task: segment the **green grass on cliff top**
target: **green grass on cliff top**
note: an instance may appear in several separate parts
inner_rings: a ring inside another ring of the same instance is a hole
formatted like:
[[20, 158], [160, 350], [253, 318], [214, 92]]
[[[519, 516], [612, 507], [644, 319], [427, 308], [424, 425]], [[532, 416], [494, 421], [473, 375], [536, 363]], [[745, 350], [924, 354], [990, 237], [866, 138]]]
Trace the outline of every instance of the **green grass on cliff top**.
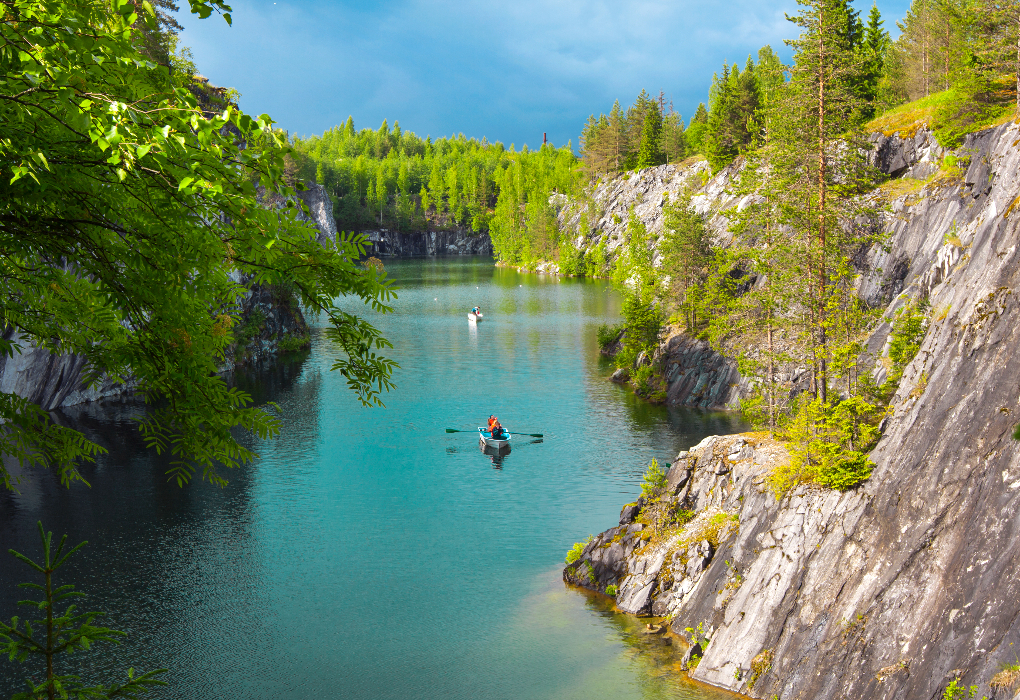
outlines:
[[1015, 93], [1004, 86], [987, 95], [987, 100], [977, 100], [969, 93], [953, 88], [892, 108], [864, 126], [867, 132], [881, 132], [888, 137], [898, 133], [903, 138], [912, 138], [921, 127], [929, 127], [943, 147], [954, 147], [960, 143], [964, 135], [1004, 123], [1016, 117]]

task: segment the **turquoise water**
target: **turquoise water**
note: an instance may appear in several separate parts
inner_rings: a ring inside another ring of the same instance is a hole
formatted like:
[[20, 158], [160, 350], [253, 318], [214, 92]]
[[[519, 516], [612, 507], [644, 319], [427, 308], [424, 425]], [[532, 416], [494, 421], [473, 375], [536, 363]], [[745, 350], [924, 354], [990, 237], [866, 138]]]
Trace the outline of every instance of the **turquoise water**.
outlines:
[[[126, 666], [170, 668], [171, 686], [160, 698], [619, 698], [716, 698], [669, 672], [672, 651], [639, 634], [639, 622], [614, 612], [607, 600], [565, 587], [559, 578], [563, 555], [572, 543], [615, 524], [622, 504], [635, 499], [641, 475], [651, 458], [666, 460], [706, 435], [746, 428], [731, 415], [653, 408], [606, 380], [612, 369], [598, 358], [595, 328], [618, 319], [620, 299], [606, 284], [518, 274], [477, 258], [389, 261], [386, 268], [402, 287], [394, 314], [370, 317], [395, 344], [390, 354], [402, 365], [385, 409], [362, 409], [330, 367], [334, 356], [316, 330], [312, 351], [237, 380], [260, 400], [276, 401], [285, 422], [280, 438], [255, 446], [262, 456], [251, 466], [231, 472], [225, 490], [197, 483], [183, 490], [164, 484], [164, 463], [142, 449], [128, 419], [135, 406], [89, 407], [68, 418], [112, 449], [88, 474], [92, 489], [76, 485], [69, 493], [44, 476], [18, 495], [0, 495], [0, 547], [35, 552], [34, 522], [91, 542], [72, 573], [94, 608], [109, 611], [109, 623], [132, 633], [123, 647], [91, 656], [85, 673]], [[473, 430], [492, 412], [512, 431], [545, 433], [542, 442], [516, 435], [511, 453], [501, 459], [482, 454], [472, 433], [446, 434], [445, 427]], [[11, 584], [25, 577], [6, 561], [0, 568], [0, 616], [14, 614]], [[0, 691], [12, 689], [17, 668], [0, 662]], [[465, 312], [478, 303], [486, 315], [479, 325], [469, 323]]]

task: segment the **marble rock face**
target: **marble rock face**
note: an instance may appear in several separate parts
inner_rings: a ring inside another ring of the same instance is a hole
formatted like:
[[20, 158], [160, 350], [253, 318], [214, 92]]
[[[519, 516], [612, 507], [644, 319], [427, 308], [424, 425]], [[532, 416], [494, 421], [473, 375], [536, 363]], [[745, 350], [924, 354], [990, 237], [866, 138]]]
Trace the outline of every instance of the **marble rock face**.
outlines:
[[[1013, 122], [968, 136], [958, 153], [965, 168], [961, 178], [928, 185], [919, 196], [894, 200], [883, 223], [892, 234], [885, 247], [865, 251], [859, 290], [863, 297], [894, 312], [910, 298], [927, 297], [934, 311], [919, 353], [907, 367], [871, 459], [876, 464], [869, 481], [847, 493], [802, 486], [777, 499], [766, 480], [772, 466], [788, 457], [782, 446], [755, 434], [709, 438], [674, 459], [657, 509], [674, 513], [689, 511], [694, 516], [684, 527], [654, 531], [648, 509], [637, 516], [638, 532], [613, 528], [593, 539], [581, 560], [564, 571], [564, 579], [602, 592], [611, 578], [621, 610], [667, 617], [675, 634], [702, 627], [704, 655], [692, 674], [694, 679], [760, 698], [938, 698], [954, 677], [987, 698], [1011, 697], [1015, 691], [995, 691], [988, 683], [1020, 645], [1020, 443], [1011, 438], [1020, 416], [1020, 236], [1015, 206], [1020, 197], [1020, 128]], [[734, 369], [693, 340], [677, 336], [660, 355], [673, 376], [670, 387], [680, 404], [728, 406], [743, 390]], [[923, 132], [909, 139], [877, 138], [877, 165], [904, 177], [944, 155]], [[664, 166], [603, 185], [616, 191], [644, 189], [647, 198], [678, 174]], [[880, 357], [888, 334], [888, 322], [869, 339], [869, 350]], [[703, 537], [710, 522], [727, 523], [724, 531]], [[723, 192], [708, 177], [703, 193]], [[803, 375], [803, 368], [783, 368], [791, 379]], [[574, 575], [589, 568], [594, 582]]]

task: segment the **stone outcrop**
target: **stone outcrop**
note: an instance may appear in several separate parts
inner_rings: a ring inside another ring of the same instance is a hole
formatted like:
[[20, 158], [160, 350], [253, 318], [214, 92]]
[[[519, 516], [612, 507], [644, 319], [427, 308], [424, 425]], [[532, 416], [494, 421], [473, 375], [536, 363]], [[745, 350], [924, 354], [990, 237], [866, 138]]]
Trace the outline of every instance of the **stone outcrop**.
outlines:
[[[976, 697], [1010, 698], [1017, 690], [992, 689], [989, 682], [1020, 646], [1020, 445], [1011, 435], [1020, 418], [1020, 234], [1013, 207], [1020, 197], [1020, 127], [1012, 123], [969, 136], [957, 155], [966, 159], [961, 172], [942, 174], [894, 202], [886, 222], [893, 234], [887, 248], [866, 252], [872, 272], [862, 283], [862, 293], [880, 298], [891, 293], [890, 309], [909, 295], [927, 295], [934, 313], [919, 353], [906, 369], [872, 458], [876, 467], [867, 483], [847, 493], [801, 486], [778, 499], [767, 485], [769, 471], [786, 458], [782, 447], [755, 435], [710, 438], [673, 460], [664, 494], [624, 528], [616, 527], [594, 539], [563, 577], [599, 591], [616, 584], [622, 610], [668, 616], [672, 629], [704, 642], [704, 656], [692, 675], [695, 679], [762, 698], [939, 698], [952, 679], [977, 688]], [[892, 273], [903, 287], [900, 292], [882, 292]], [[888, 162], [908, 170], [915, 167], [887, 154]], [[582, 581], [590, 563], [595, 582]]]
[[386, 230], [374, 230], [365, 232], [369, 242], [367, 253], [379, 257], [406, 257], [456, 255], [467, 255], [492, 256], [493, 252], [490, 238], [487, 233], [475, 233], [469, 230], [412, 232], [397, 232]]
[[[872, 308], [884, 308], [883, 321], [876, 326], [867, 343], [873, 376], [879, 384], [886, 378], [881, 358], [888, 350], [886, 345], [894, 313], [909, 300], [927, 296], [967, 257], [975, 231], [1003, 218], [1020, 193], [1011, 179], [1003, 180], [1000, 173], [1011, 166], [1007, 159], [1018, 127], [1013, 123], [968, 136], [963, 146], [951, 154], [939, 146], [930, 131], [922, 129], [910, 137], [874, 135], [872, 161], [876, 167], [895, 178], [903, 194], [891, 197], [883, 187], [873, 195], [879, 210], [878, 226], [889, 233], [888, 240], [861, 251], [854, 262], [860, 272], [859, 294]], [[740, 168], [739, 162], [713, 175], [704, 160], [687, 165], [669, 165], [649, 168], [599, 184], [592, 195], [603, 214], [587, 237], [579, 236], [577, 242], [585, 251], [601, 244], [612, 254], [626, 242], [627, 216], [631, 206], [651, 234], [654, 260], [658, 260], [658, 235], [662, 229], [662, 202], [688, 189], [695, 207], [705, 215], [716, 245], [727, 246], [731, 240], [725, 211], [743, 204], [728, 191]], [[731, 352], [721, 352], [674, 329], [668, 330], [656, 355], [659, 370], [666, 381], [667, 404], [735, 409], [754, 387], [739, 375]], [[807, 379], [807, 368], [792, 365], [779, 368], [780, 379], [796, 391]], [[567, 207], [560, 214], [560, 225], [568, 230], [579, 225], [580, 212]], [[960, 165], [948, 170], [940, 166], [945, 155], [954, 155]]]
[[[0, 392], [17, 394], [29, 399], [46, 411], [121, 395], [132, 390], [132, 383], [122, 384], [103, 376], [95, 386], [87, 386], [85, 359], [74, 354], [54, 354], [24, 341], [20, 352], [11, 357], [0, 356]], [[242, 333], [240, 347], [234, 348], [233, 359], [237, 364], [246, 364], [275, 355], [281, 340], [292, 339], [290, 343], [296, 350], [308, 336], [307, 325], [296, 301], [292, 296], [272, 287], [254, 285], [241, 303], [240, 325], [235, 330], [235, 337]], [[321, 185], [313, 185], [298, 195], [310, 211], [298, 217], [317, 226], [319, 242], [334, 241], [337, 232], [331, 200]], [[15, 339], [14, 329], [6, 329], [4, 339]]]

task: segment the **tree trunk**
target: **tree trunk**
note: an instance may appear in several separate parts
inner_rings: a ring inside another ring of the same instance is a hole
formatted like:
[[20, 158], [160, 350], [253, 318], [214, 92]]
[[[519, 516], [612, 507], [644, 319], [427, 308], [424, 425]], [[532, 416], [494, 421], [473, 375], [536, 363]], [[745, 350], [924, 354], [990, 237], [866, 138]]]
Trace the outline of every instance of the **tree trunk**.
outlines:
[[825, 180], [826, 169], [825, 138], [825, 105], [824, 100], [826, 76], [825, 66], [824, 15], [821, 11], [819, 17], [818, 114], [818, 137], [819, 141], [818, 160], [819, 227], [818, 236], [819, 257], [818, 274], [818, 326], [819, 348], [822, 354], [819, 360], [820, 379], [818, 391], [818, 395], [823, 404], [826, 399], [827, 384], [825, 350], [826, 349], [825, 318], [826, 263], [825, 258], [826, 237], [825, 216], [826, 185]]
[[47, 679], [47, 694], [48, 700], [56, 700], [56, 690], [54, 686], [54, 675], [53, 660], [55, 643], [54, 636], [53, 609], [53, 599], [52, 576], [53, 570], [49, 568], [49, 548], [46, 549], [47, 567], [45, 574], [45, 591], [47, 602], [47, 642], [45, 651]]

